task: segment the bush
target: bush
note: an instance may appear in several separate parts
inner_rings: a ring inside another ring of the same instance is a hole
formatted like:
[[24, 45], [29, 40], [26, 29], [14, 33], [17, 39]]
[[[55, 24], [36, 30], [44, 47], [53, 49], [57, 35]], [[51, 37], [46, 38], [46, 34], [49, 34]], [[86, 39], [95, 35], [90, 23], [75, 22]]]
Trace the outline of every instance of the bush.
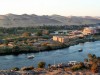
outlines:
[[27, 67], [22, 67], [21, 70], [23, 71], [27, 70]]
[[38, 36], [42, 36], [42, 31], [40, 30], [38, 31], [37, 31], [36, 35]]
[[11, 70], [15, 71], [19, 71], [19, 68], [17, 67], [12, 68]]
[[28, 67], [22, 67], [21, 70], [24, 71], [29, 70], [33, 70], [35, 68], [32, 66]]
[[39, 62], [38, 64], [38, 68], [44, 68], [46, 64], [45, 62]]
[[5, 46], [0, 48], [0, 53], [11, 53], [12, 52], [12, 48]]
[[51, 46], [45, 46], [46, 51], [47, 50], [51, 50], [52, 49]]
[[31, 33], [27, 32], [25, 32], [21, 35], [24, 37], [28, 37], [31, 36]]
[[32, 66], [28, 67], [30, 70], [33, 70], [34, 68], [35, 67]]
[[12, 52], [19, 52], [20, 48], [18, 46], [14, 46], [12, 49]]
[[74, 71], [79, 70], [81, 70], [85, 68], [84, 63], [80, 62], [80, 63], [73, 66], [70, 68]]
[[72, 70], [71, 69], [70, 67], [69, 67], [63, 69], [67, 72]]

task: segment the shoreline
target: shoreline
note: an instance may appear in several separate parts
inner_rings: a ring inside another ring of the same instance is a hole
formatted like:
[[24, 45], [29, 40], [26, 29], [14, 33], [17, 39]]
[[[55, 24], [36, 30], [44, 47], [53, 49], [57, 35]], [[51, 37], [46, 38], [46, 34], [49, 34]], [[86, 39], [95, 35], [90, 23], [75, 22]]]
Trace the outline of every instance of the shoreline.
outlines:
[[76, 72], [68, 71], [64, 70], [60, 68], [61, 69], [50, 71], [44, 70], [36, 71], [32, 70], [28, 71], [10, 71], [6, 70], [4, 71], [0, 71], [0, 74], [3, 75], [70, 75], [68, 74], [75, 75], [96, 75], [94, 74], [99, 75], [100, 73], [100, 72], [98, 73], [94, 73], [88, 70], [86, 71], [74, 71]]

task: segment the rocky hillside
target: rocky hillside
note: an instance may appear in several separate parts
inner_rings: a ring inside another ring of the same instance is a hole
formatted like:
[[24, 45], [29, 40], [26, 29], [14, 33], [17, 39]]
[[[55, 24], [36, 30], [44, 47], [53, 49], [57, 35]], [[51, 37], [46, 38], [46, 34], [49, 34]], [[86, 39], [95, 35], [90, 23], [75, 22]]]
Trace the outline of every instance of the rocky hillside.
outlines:
[[100, 23], [100, 17], [91, 17], [87, 16], [83, 17], [71, 16], [67, 17], [58, 15], [44, 16], [46, 15], [41, 16], [35, 15], [34, 14], [30, 15], [25, 14], [21, 15], [9, 14], [5, 15], [0, 15], [0, 27], [23, 27], [36, 26], [51, 25], [78, 25], [91, 24], [95, 24]]
[[45, 16], [29, 15], [25, 14], [21, 15], [7, 14], [9, 15], [0, 15], [0, 27], [25, 27], [29, 26], [27, 27], [32, 26], [36, 26], [49, 25], [61, 25], [62, 23], [61, 22], [54, 19], [49, 18]]
[[53, 19], [54, 19], [63, 23], [67, 25], [78, 25], [91, 24], [95, 24], [100, 23], [100, 18], [99, 17], [95, 17], [85, 16], [84, 17], [80, 16], [81, 17], [77, 16], [68, 16], [68, 17], [57, 15], [54, 15], [50, 16], [52, 20]]

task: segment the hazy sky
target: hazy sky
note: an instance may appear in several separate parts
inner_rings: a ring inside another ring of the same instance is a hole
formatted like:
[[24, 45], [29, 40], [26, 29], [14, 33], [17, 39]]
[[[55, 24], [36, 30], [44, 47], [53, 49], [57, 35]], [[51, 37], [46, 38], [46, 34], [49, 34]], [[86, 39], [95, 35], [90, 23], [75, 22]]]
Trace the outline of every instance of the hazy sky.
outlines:
[[24, 13], [30, 14], [45, 15], [49, 15], [56, 14], [66, 16], [72, 16], [70, 15], [75, 16], [100, 16], [100, 0], [0, 0], [0, 14], [6, 14], [10, 13], [17, 14], [26, 14]]

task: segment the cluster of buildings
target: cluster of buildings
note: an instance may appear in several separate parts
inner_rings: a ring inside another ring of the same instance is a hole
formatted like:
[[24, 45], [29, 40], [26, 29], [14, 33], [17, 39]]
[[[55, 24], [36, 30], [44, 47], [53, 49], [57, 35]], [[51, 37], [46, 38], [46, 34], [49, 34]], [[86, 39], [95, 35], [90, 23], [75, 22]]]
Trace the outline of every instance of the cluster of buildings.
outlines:
[[96, 27], [88, 27], [84, 28], [83, 33], [85, 35], [95, 34], [100, 33], [100, 26]]
[[77, 30], [69, 32], [68, 34], [63, 36], [59, 35], [53, 36], [53, 40], [56, 41], [63, 43], [67, 42], [71, 39], [73, 39], [83, 37], [86, 35], [96, 34], [100, 33], [100, 27], [87, 27], [82, 30]]

